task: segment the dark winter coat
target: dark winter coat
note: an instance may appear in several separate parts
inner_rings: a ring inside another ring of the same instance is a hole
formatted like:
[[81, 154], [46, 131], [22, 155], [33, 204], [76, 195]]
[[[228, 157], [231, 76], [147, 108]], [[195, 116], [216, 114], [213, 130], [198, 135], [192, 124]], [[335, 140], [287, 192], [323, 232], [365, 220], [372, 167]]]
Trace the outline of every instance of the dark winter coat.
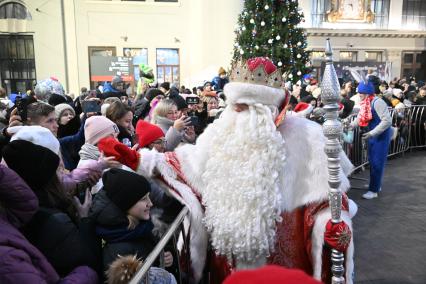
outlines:
[[58, 129], [57, 134], [57, 138], [59, 139], [63, 137], [71, 136], [77, 134], [81, 126], [81, 124], [80, 117], [76, 115], [73, 119], [72, 119], [65, 125], [61, 125], [60, 123]]
[[1, 208], [0, 217], [0, 283], [88, 283], [97, 283], [97, 277], [95, 272], [87, 267], [79, 267], [75, 269], [65, 278], [61, 279], [43, 254], [26, 239], [18, 229], [20, 227], [31, 219], [33, 215], [38, 209], [38, 203], [37, 198], [30, 188], [26, 184], [16, 173], [0, 164], [0, 202], [6, 208]]
[[97, 241], [94, 227], [89, 218], [83, 218], [79, 219], [69, 214], [66, 208], [71, 204], [61, 204], [61, 208], [53, 206], [43, 191], [36, 193], [40, 201], [40, 205], [39, 209], [30, 222], [24, 227], [24, 233], [28, 240], [38, 248], [46, 257], [60, 275], [65, 275], [71, 272], [73, 268], [82, 265], [87, 265], [95, 270], [100, 271], [100, 266], [98, 267], [101, 255], [101, 245]]
[[[147, 234], [137, 240], [114, 242], [109, 242], [107, 241], [103, 249], [103, 264], [105, 271], [111, 263], [116, 259], [118, 255], [122, 255], [137, 254], [140, 258], [145, 259], [151, 252], [157, 242], [156, 238], [152, 234], [150, 231]], [[105, 191], [102, 190], [95, 195], [89, 217], [95, 221], [97, 228], [112, 229], [123, 227], [128, 225], [127, 216], [114, 204], [111, 201], [107, 196]]]
[[214, 90], [218, 91], [219, 90], [223, 90], [225, 85], [228, 83], [229, 83], [229, 81], [228, 77], [222, 78], [219, 77], [221, 76], [215, 76], [212, 81], [212, 85], [214, 89]]
[[80, 158], [79, 153], [81, 149], [85, 142], [84, 128], [85, 122], [85, 118], [83, 118], [81, 125], [77, 133], [73, 135], [64, 137], [58, 139], [60, 143], [61, 153], [62, 158], [65, 168], [70, 171], [74, 170], [76, 168]]

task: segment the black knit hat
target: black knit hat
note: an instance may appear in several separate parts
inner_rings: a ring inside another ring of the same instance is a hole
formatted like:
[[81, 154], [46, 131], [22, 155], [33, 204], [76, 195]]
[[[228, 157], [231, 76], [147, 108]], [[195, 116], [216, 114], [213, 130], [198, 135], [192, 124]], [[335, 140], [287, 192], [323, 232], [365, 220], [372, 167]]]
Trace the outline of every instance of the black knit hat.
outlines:
[[164, 82], [160, 84], [160, 87], [164, 88], [165, 90], [169, 90], [170, 88], [170, 82]]
[[148, 89], [145, 95], [145, 98], [150, 102], [156, 97], [160, 95], [163, 95], [164, 97], [164, 93], [160, 90], [156, 88], [152, 88]]
[[23, 178], [33, 191], [42, 191], [44, 188], [56, 173], [60, 161], [59, 156], [49, 149], [24, 140], [15, 140], [4, 146], [2, 151], [4, 160], [5, 160], [9, 168], [10, 168]]
[[178, 93], [176, 94], [171, 94], [168, 98], [174, 101], [176, 105], [178, 110], [180, 110], [188, 108], [188, 106], [185, 99]]
[[152, 190], [149, 183], [143, 176], [127, 171], [120, 169], [116, 169], [114, 168], [106, 172], [105, 172], [102, 178], [103, 183], [103, 187], [109, 199], [120, 209], [125, 213], [129, 209], [135, 204], [142, 198]]
[[67, 101], [67, 99], [63, 96], [55, 94], [52, 94], [49, 99], [48, 102], [50, 105], [55, 106], [59, 104], [66, 103]]

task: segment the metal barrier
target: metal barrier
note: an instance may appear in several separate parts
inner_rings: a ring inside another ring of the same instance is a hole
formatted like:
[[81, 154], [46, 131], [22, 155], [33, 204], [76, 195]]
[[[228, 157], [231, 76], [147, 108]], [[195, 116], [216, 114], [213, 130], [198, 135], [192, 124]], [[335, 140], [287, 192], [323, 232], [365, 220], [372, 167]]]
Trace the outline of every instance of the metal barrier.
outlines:
[[[391, 143], [388, 156], [392, 156], [403, 153], [409, 150], [416, 148], [426, 147], [425, 131], [426, 125], [426, 105], [421, 106], [415, 106], [399, 109], [389, 109], [392, 119], [392, 125], [397, 131], [395, 138]], [[171, 238], [176, 236], [176, 231], [180, 228], [185, 217], [189, 212], [187, 207], [184, 207], [172, 224], [151, 253], [144, 261], [143, 265], [131, 281], [130, 284], [144, 283], [148, 284], [147, 273], [154, 262], [163, 251], [164, 247]], [[363, 169], [368, 163], [367, 146], [365, 142], [361, 137], [362, 133], [361, 129], [358, 127], [354, 129], [354, 138], [353, 143], [343, 143], [343, 149], [354, 165], [356, 170]], [[356, 118], [352, 116], [347, 119], [351, 122]]]
[[144, 280], [144, 284], [148, 284], [147, 273], [152, 265], [160, 254], [162, 254], [164, 248], [171, 238], [175, 237], [175, 233], [180, 227], [185, 217], [189, 211], [187, 207], [184, 207], [170, 226], [166, 233], [165, 233], [161, 239], [157, 244], [153, 250], [144, 261], [142, 266], [133, 278], [129, 283], [132, 284], [136, 284], [140, 283]]
[[[396, 132], [394, 134], [394, 138], [391, 142], [388, 155], [390, 157], [400, 154], [402, 154], [412, 149], [426, 147], [426, 138], [425, 134], [426, 122], [426, 106], [424, 105], [397, 109], [391, 108], [389, 109], [392, 120], [392, 126]], [[354, 138], [353, 143], [343, 143], [343, 148], [348, 157], [352, 162], [355, 167], [355, 171], [362, 169], [368, 164], [367, 146], [365, 141], [361, 138], [362, 134], [362, 130], [358, 127], [354, 129]], [[356, 118], [353, 116], [348, 118], [349, 122], [351, 122]]]

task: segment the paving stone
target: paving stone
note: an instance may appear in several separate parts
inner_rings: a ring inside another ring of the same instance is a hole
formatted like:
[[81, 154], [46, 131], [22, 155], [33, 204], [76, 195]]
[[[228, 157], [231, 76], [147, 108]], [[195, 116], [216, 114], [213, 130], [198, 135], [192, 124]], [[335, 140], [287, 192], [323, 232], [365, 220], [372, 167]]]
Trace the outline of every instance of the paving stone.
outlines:
[[369, 200], [364, 200], [361, 196], [367, 189], [361, 189], [368, 181], [357, 179], [362, 178], [368, 179], [369, 175], [368, 167], [364, 172], [356, 173], [351, 180], [352, 186], [358, 188], [350, 190], [349, 197], [355, 201], [359, 207], [358, 213], [353, 220], [354, 226], [355, 254], [355, 284], [426, 284], [426, 151], [416, 151], [390, 160], [386, 166], [382, 191], [377, 199]]

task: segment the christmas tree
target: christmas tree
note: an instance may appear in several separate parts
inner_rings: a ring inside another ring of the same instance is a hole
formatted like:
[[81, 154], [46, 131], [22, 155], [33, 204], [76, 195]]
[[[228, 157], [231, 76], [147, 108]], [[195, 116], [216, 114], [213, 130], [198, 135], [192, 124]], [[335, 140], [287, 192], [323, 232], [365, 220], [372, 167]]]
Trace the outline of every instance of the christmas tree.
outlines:
[[238, 61], [240, 58], [247, 59], [254, 57], [269, 57], [281, 71], [286, 75], [288, 80], [295, 82], [300, 79], [303, 75], [309, 72], [309, 54], [305, 49], [307, 45], [306, 38], [306, 33], [304, 29], [297, 26], [304, 20], [304, 16], [301, 10], [299, 9], [297, 0], [245, 0], [244, 8], [238, 19], [238, 26], [236, 29], [236, 38], [234, 49], [233, 62]]

